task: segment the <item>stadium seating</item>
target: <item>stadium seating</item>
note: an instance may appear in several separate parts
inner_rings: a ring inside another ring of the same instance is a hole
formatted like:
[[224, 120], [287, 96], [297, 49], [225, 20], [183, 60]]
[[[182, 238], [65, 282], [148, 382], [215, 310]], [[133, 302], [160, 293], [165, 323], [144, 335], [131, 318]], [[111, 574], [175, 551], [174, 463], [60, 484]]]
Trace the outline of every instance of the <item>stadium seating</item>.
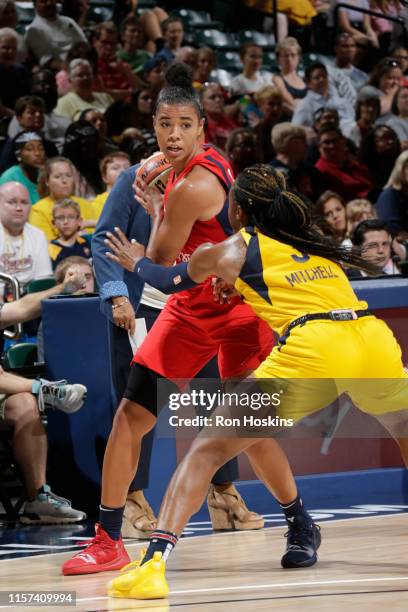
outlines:
[[213, 29], [203, 29], [195, 31], [195, 39], [196, 43], [200, 46], [208, 46], [213, 47], [216, 49], [220, 48], [227, 49], [236, 50], [240, 47], [234, 35], [235, 34], [223, 32]]
[[254, 30], [240, 30], [237, 35], [237, 39], [240, 45], [251, 42], [265, 48], [274, 49], [275, 45], [275, 39], [273, 34], [267, 33], [262, 33], [258, 31]]

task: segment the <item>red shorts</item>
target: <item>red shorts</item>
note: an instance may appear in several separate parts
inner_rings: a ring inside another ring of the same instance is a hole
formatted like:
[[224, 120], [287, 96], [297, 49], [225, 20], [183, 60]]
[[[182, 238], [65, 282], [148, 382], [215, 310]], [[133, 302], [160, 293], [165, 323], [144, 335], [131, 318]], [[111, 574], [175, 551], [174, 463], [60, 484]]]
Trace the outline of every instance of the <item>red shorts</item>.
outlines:
[[169, 300], [134, 357], [134, 361], [154, 371], [163, 377], [171, 380], [180, 379], [192, 379], [216, 354], [218, 358], [218, 366], [222, 380], [242, 376], [255, 369], [271, 352], [273, 345], [273, 334], [271, 328], [254, 314], [253, 310], [236, 297], [231, 304], [220, 305], [214, 302], [210, 285], [199, 288], [199, 294], [190, 291], [173, 295]]

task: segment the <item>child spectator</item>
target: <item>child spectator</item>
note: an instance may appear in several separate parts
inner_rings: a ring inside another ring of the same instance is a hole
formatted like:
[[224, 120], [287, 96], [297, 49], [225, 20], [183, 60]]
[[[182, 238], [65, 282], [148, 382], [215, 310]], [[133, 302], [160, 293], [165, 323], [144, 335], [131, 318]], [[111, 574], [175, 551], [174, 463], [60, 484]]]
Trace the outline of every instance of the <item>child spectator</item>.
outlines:
[[55, 276], [57, 284], [62, 283], [66, 283], [71, 277], [74, 279], [79, 277], [85, 281], [81, 289], [75, 292], [74, 295], [86, 294], [91, 293], [95, 293], [95, 278], [92, 266], [88, 260], [79, 256], [71, 256], [66, 258], [61, 262], [59, 264], [55, 270]]
[[95, 198], [93, 202], [96, 219], [98, 219], [101, 213], [106, 200], [117, 179], [123, 171], [129, 168], [131, 164], [129, 155], [122, 151], [116, 151], [104, 157], [100, 163], [100, 168], [102, 179], [106, 186], [106, 190]]
[[352, 200], [346, 204], [347, 230], [347, 234], [350, 235], [356, 226], [361, 222], [368, 219], [373, 219], [377, 218], [377, 214], [373, 205], [369, 200], [360, 198]]
[[36, 205], [32, 207], [30, 214], [30, 223], [43, 231], [49, 241], [53, 239], [57, 238], [57, 232], [52, 220], [53, 209], [55, 202], [67, 198], [69, 198], [80, 206], [80, 215], [83, 219], [82, 224], [82, 228], [92, 227], [95, 225], [93, 204], [87, 200], [74, 196], [75, 179], [74, 168], [70, 160], [64, 157], [55, 157], [47, 160], [40, 181], [39, 188], [42, 198]]
[[71, 199], [67, 198], [57, 201], [54, 205], [52, 213], [52, 222], [58, 234], [57, 238], [51, 241], [49, 245], [49, 253], [54, 270], [60, 262], [68, 257], [75, 256], [79, 256], [88, 259], [91, 255], [91, 251], [89, 243], [87, 239], [79, 235], [79, 231], [82, 223], [79, 204]]

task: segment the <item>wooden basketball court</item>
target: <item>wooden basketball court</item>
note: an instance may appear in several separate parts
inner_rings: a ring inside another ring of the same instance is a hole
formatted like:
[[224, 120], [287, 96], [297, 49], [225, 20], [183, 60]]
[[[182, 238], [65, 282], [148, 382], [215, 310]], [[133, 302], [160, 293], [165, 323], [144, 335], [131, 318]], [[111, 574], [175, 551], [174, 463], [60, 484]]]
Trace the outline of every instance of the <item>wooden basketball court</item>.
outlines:
[[[284, 546], [283, 536], [284, 528], [276, 527], [254, 532], [228, 532], [182, 539], [168, 562], [168, 575], [171, 591], [169, 600], [141, 601], [108, 598], [105, 593], [106, 582], [116, 574], [107, 573], [78, 577], [62, 577], [59, 566], [74, 553], [47, 554], [28, 558], [5, 559], [0, 561], [0, 590], [49, 591], [76, 591], [77, 607], [0, 607], [4, 609], [26, 609], [32, 611], [50, 609], [60, 609], [81, 611], [128, 610], [151, 610], [162, 612], [171, 609], [206, 611], [224, 610], [245, 611], [278, 610], [295, 612], [306, 610], [323, 611], [352, 610], [372, 612], [387, 610], [406, 612], [408, 608], [408, 514], [391, 515], [338, 520], [321, 523], [323, 540], [319, 553], [319, 563], [314, 567], [301, 570], [282, 570], [279, 563]], [[142, 543], [130, 540], [127, 546], [132, 559], [138, 558]]]

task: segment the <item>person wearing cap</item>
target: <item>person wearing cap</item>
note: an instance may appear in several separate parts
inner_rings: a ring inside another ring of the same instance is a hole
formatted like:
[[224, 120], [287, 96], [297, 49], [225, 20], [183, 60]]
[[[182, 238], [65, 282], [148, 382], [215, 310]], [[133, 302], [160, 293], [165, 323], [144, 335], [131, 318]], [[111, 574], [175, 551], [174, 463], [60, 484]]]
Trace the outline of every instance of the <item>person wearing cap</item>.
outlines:
[[15, 181], [23, 185], [27, 190], [29, 194], [31, 205], [41, 199], [37, 189], [37, 184], [40, 170], [44, 165], [46, 157], [44, 149], [43, 140], [40, 134], [36, 132], [24, 131], [18, 134], [13, 140], [13, 150], [19, 163], [12, 166], [4, 172], [0, 177], [0, 185], [10, 181]]

